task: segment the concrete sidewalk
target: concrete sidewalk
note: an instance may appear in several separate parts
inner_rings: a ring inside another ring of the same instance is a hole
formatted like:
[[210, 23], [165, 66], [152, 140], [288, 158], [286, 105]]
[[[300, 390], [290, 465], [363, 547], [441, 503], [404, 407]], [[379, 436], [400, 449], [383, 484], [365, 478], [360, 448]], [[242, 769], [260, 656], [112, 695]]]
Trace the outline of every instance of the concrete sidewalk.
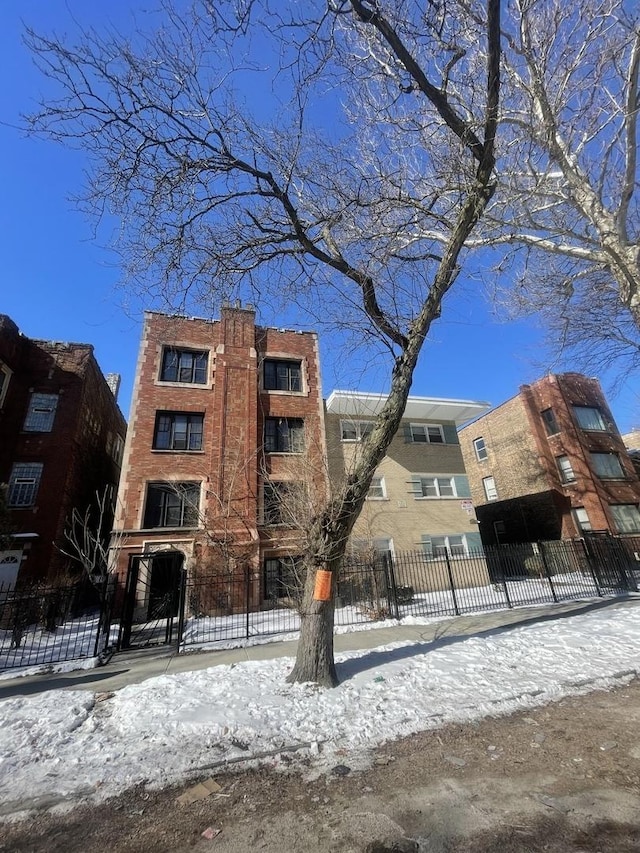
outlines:
[[[176, 647], [163, 647], [117, 653], [107, 665], [89, 670], [79, 670], [59, 674], [53, 673], [0, 680], [0, 700], [10, 697], [25, 696], [56, 689], [80, 689], [98, 692], [111, 691], [161, 675], [198, 670], [251, 660], [262, 660], [295, 656], [297, 640], [279, 641], [275, 638], [273, 642], [215, 651], [194, 651], [178, 654]], [[582, 601], [479, 613], [420, 624], [377, 627], [373, 625], [369, 629], [335, 635], [334, 643], [336, 653], [373, 649], [393, 643], [421, 643], [433, 647], [460, 641], [467, 637], [498, 633], [522, 626], [569, 617], [599, 609], [614, 609], [640, 606], [640, 595], [632, 595], [586, 602]]]

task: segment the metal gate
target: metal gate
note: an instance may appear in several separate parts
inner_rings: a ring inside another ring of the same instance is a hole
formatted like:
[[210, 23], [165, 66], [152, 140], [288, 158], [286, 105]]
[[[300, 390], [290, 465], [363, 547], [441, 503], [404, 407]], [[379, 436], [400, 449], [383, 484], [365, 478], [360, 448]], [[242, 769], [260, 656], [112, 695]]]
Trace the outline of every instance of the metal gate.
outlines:
[[118, 644], [118, 648], [126, 649], [168, 644], [179, 641], [182, 633], [186, 573], [183, 566], [184, 556], [180, 551], [167, 551], [151, 554], [134, 555], [130, 557], [125, 589]]
[[592, 533], [584, 536], [584, 546], [598, 584], [602, 589], [620, 591], [637, 590], [635, 575], [637, 564], [633, 554], [632, 542], [624, 539], [605, 534]]

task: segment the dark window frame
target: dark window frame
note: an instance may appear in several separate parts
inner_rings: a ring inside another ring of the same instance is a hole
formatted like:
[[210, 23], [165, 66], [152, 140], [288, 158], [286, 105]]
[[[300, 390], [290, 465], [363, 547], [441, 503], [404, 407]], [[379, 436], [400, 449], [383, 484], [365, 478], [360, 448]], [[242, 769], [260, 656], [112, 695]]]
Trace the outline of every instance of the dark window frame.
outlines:
[[263, 563], [264, 593], [264, 599], [276, 600], [282, 598], [294, 597], [302, 591], [297, 589], [296, 574], [296, 566], [302, 561], [302, 557], [297, 555], [285, 556], [266, 556]]
[[420, 423], [410, 422], [409, 427], [412, 443], [427, 444], [446, 444], [443, 425], [435, 423]]
[[285, 480], [278, 481], [270, 480], [263, 483], [263, 524], [270, 526], [297, 526], [302, 522], [300, 508], [304, 506], [304, 485], [301, 481]]
[[371, 420], [359, 420], [347, 418], [342, 418], [340, 422], [341, 442], [360, 442], [370, 435], [375, 426], [375, 421]]
[[[617, 534], [633, 534], [640, 533], [640, 511], [637, 504], [631, 503], [624, 504], [621, 503], [617, 504], [610, 504], [609, 509]], [[626, 521], [616, 516], [616, 509], [635, 509], [635, 524], [628, 526]]]
[[303, 453], [305, 444], [304, 427], [304, 419], [300, 418], [278, 417], [266, 417], [264, 423], [264, 453]]
[[16, 462], [13, 466], [9, 479], [7, 497], [7, 507], [11, 509], [18, 509], [29, 508], [35, 505], [37, 496], [41, 481], [44, 467], [43, 463], [21, 462]]
[[[625, 479], [627, 475], [617, 452], [609, 451], [589, 451], [590, 462], [593, 473], [600, 479], [611, 480], [618, 480]], [[598, 470], [598, 466], [596, 457], [615, 461], [619, 470], [614, 473], [602, 473]]]
[[[591, 406], [575, 404], [572, 407], [573, 414], [578, 428], [584, 431], [599, 432], [608, 432], [608, 426], [601, 409], [597, 406]], [[591, 412], [597, 414], [598, 426], [586, 426], [581, 423], [581, 412]]]
[[32, 392], [29, 399], [28, 407], [23, 426], [23, 432], [52, 432], [59, 401], [59, 393]]
[[[162, 355], [159, 381], [193, 385], [207, 385], [208, 380], [209, 354], [208, 350], [191, 349], [187, 347], [174, 347], [164, 346]], [[170, 363], [171, 358], [175, 360], [175, 364]]]
[[190, 528], [197, 527], [199, 515], [201, 483], [196, 481], [183, 481], [179, 482], [147, 482], [143, 529], [178, 528]]
[[265, 358], [263, 362], [263, 389], [269, 391], [277, 391], [293, 393], [303, 393], [302, 372], [302, 360], [270, 358]]
[[557, 435], [560, 431], [553, 409], [550, 407], [541, 411], [540, 415], [544, 425], [547, 436]]
[[[199, 412], [166, 411], [162, 410], [156, 412], [152, 449], [156, 450], [178, 452], [197, 452], [203, 450], [204, 423], [204, 414]], [[178, 446], [182, 443], [176, 430], [177, 419], [185, 418], [184, 446]], [[166, 440], [160, 437], [166, 435]]]

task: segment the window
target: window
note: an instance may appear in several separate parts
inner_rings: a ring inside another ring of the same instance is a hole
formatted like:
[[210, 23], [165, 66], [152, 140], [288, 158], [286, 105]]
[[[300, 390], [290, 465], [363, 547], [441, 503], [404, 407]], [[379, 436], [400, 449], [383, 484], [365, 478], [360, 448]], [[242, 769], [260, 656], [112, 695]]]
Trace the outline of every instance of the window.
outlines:
[[32, 393], [30, 399], [29, 406], [25, 420], [23, 430], [29, 432], [50, 432], [52, 428], [58, 401], [58, 394], [52, 394]]
[[421, 497], [436, 498], [457, 497], [455, 477], [424, 477], [420, 479], [421, 493]]
[[568, 483], [575, 482], [576, 479], [569, 456], [563, 455], [556, 458], [556, 460], [561, 479], [563, 483]]
[[367, 495], [367, 499], [385, 499], [386, 495], [384, 479], [382, 476], [373, 476], [370, 487]]
[[588, 515], [584, 507], [577, 507], [572, 510], [574, 520], [579, 531], [590, 531], [592, 528]]
[[425, 424], [412, 424], [410, 426], [411, 438], [413, 442], [420, 443], [430, 443], [445, 444], [443, 427], [438, 424], [433, 425]]
[[494, 533], [495, 539], [497, 544], [501, 544], [505, 543], [507, 534], [506, 522], [503, 520], [497, 520], [493, 522]]
[[265, 390], [273, 390], [295, 392], [302, 392], [301, 369], [301, 361], [292, 361], [265, 359], [264, 364], [264, 371], [263, 378]]
[[148, 485], [143, 527], [148, 528], [173, 527], [194, 527], [198, 525], [200, 490], [200, 483], [194, 482], [177, 482], [173, 483], [152, 483]]
[[301, 570], [302, 557], [286, 556], [285, 557], [267, 558], [264, 563], [264, 575], [265, 599], [275, 599], [301, 596], [303, 581]]
[[482, 481], [485, 494], [487, 501], [497, 500], [498, 496], [494, 476], [484, 477]]
[[278, 482], [271, 481], [264, 484], [263, 510], [263, 524], [268, 525], [279, 525], [286, 524], [293, 526], [297, 521], [298, 525], [305, 514], [306, 503], [303, 483], [291, 481]]
[[204, 351], [196, 351], [165, 348], [163, 352], [162, 364], [160, 377], [161, 381], [186, 383], [191, 384], [207, 384], [208, 352]]
[[153, 444], [153, 448], [157, 450], [190, 451], [197, 451], [202, 450], [203, 438], [203, 414], [167, 412], [157, 412]]
[[478, 437], [473, 441], [476, 457], [478, 461], [485, 461], [488, 457], [488, 453], [485, 442], [483, 437]]
[[304, 449], [304, 420], [299, 418], [275, 418], [271, 417], [265, 419], [264, 438], [264, 450], [268, 453], [301, 453]]
[[8, 497], [7, 506], [14, 508], [18, 508], [29, 507], [34, 505], [42, 473], [43, 467], [42, 463], [16, 463], [13, 467], [9, 482]]
[[124, 442], [120, 435], [116, 435], [113, 442], [112, 453], [112, 457], [115, 463], [119, 466], [122, 460], [124, 447]]
[[633, 504], [624, 505], [624, 503], [619, 505], [610, 505], [610, 509], [616, 528], [619, 533], [636, 533], [640, 532], [640, 512], [637, 505]]
[[597, 476], [604, 479], [613, 479], [622, 478], [625, 476], [617, 454], [610, 452], [591, 452], [590, 454], [592, 467]]
[[383, 555], [393, 557], [393, 539], [383, 537], [381, 538], [357, 538], [351, 540], [351, 547], [354, 552], [370, 556], [374, 555]]
[[554, 435], [560, 432], [553, 409], [549, 408], [540, 412], [543, 421], [547, 435]]
[[461, 534], [459, 535], [431, 536], [426, 536], [422, 537], [423, 551], [426, 558], [433, 559], [445, 556], [463, 556], [468, 554], [465, 536]]
[[8, 388], [10, 378], [12, 371], [5, 365], [0, 362], [0, 408], [2, 407]]
[[593, 431], [606, 431], [607, 427], [599, 409], [594, 407], [580, 406], [573, 406], [573, 412], [577, 422], [581, 429]]
[[374, 421], [365, 421], [341, 420], [341, 441], [361, 441], [373, 431], [374, 425]]

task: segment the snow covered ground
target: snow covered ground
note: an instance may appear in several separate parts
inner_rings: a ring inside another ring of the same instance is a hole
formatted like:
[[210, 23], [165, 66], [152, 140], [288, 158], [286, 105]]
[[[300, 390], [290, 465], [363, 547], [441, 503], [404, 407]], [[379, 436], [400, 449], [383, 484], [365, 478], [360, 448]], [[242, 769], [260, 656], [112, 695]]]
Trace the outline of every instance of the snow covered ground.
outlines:
[[608, 608], [464, 639], [444, 636], [432, 643], [401, 643], [337, 656], [341, 685], [333, 690], [284, 683], [292, 660], [257, 661], [150, 679], [107, 696], [83, 691], [51, 691], [33, 696], [7, 699], [0, 703], [0, 815], [35, 805], [89, 797], [105, 798], [141, 781], [157, 787], [239, 759], [260, 759], [277, 766], [277, 751], [306, 743], [305, 753], [312, 756], [312, 773], [318, 773], [340, 762], [355, 767], [366, 762], [366, 749], [394, 738], [455, 721], [466, 721], [541, 704], [564, 695], [613, 685], [640, 671], [640, 624], [637, 601], [627, 601]]
[[[484, 586], [458, 589], [416, 593], [410, 602], [398, 606], [400, 620], [410, 617], [438, 617], [460, 613], [478, 612], [553, 601], [554, 592], [557, 600], [573, 600], [612, 594], [613, 590], [597, 588], [590, 577], [576, 572], [553, 576], [553, 587], [546, 578], [521, 578]], [[35, 625], [24, 630], [18, 647], [13, 648], [11, 631], [0, 630], [0, 672], [18, 667], [32, 667], [91, 657], [95, 652], [98, 627], [98, 617], [71, 620], [51, 632]], [[294, 609], [281, 608], [213, 617], [187, 617], [182, 638], [182, 647], [200, 646], [212, 648], [265, 641], [258, 638], [294, 638], [299, 628], [299, 618]], [[378, 622], [378, 616], [386, 607], [386, 597], [377, 602], [336, 607], [335, 624], [339, 630], [359, 629]], [[162, 642], [167, 630], [166, 618], [134, 626], [133, 639], [139, 645], [144, 634], [145, 642]], [[116, 643], [119, 625], [115, 622], [111, 627], [109, 643]], [[173, 624], [174, 637], [178, 627], [177, 616]], [[105, 644], [102, 637], [98, 645], [101, 650]], [[89, 665], [86, 661], [78, 666]]]

